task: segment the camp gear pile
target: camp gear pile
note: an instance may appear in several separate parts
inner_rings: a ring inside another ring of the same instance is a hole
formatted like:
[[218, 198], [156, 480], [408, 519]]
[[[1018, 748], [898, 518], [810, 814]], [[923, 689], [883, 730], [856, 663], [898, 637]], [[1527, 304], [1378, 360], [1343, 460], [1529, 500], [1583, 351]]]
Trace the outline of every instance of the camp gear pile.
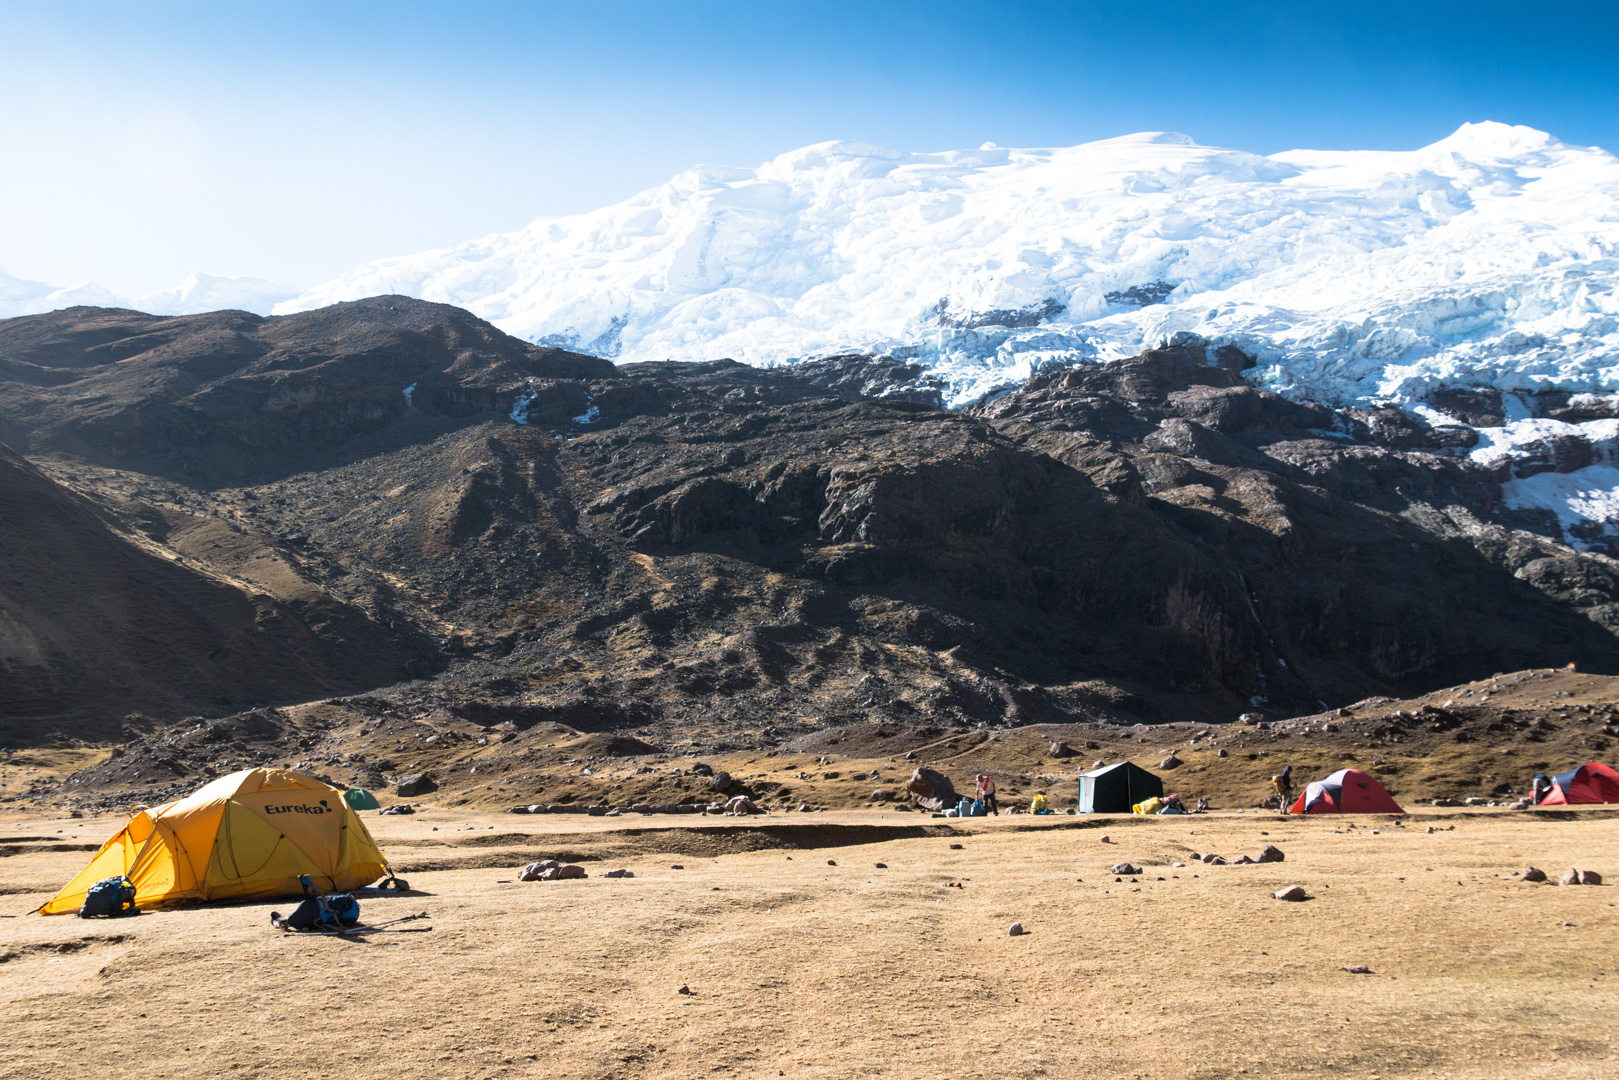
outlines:
[[345, 892], [368, 884], [387, 872], [384, 857], [342, 790], [302, 773], [276, 769], [251, 769], [221, 777], [185, 798], [154, 808], [138, 808], [74, 879], [40, 909], [46, 915], [80, 910], [94, 884], [115, 874], [127, 878], [138, 891], [138, 907], [145, 909], [189, 901], [268, 898], [301, 893], [300, 875], [308, 875], [329, 892]]
[[104, 879], [91, 886], [78, 913], [81, 918], [112, 917], [133, 913], [136, 906], [137, 889], [127, 877], [121, 875]]

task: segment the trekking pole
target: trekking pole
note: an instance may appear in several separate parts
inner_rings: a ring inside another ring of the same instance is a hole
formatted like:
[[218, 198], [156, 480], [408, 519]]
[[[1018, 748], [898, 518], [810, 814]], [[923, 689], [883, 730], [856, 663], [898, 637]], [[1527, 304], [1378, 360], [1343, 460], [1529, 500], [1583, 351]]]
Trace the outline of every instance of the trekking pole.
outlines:
[[419, 920], [429, 918], [430, 914], [424, 911], [417, 913], [375, 924], [370, 924], [364, 929], [376, 929], [404, 922]]

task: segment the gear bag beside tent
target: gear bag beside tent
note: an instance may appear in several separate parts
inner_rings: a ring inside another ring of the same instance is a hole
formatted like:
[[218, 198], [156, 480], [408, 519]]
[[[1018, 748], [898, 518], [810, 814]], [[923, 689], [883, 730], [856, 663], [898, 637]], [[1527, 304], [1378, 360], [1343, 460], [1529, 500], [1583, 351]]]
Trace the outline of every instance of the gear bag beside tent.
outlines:
[[39, 910], [46, 915], [79, 910], [90, 888], [102, 879], [124, 875], [136, 886], [138, 908], [148, 909], [189, 901], [268, 898], [303, 892], [299, 877], [306, 874], [328, 892], [345, 892], [367, 885], [386, 873], [386, 862], [368, 830], [339, 789], [307, 775], [289, 770], [251, 769], [219, 778], [187, 797], [153, 809], [140, 807], [73, 880]]

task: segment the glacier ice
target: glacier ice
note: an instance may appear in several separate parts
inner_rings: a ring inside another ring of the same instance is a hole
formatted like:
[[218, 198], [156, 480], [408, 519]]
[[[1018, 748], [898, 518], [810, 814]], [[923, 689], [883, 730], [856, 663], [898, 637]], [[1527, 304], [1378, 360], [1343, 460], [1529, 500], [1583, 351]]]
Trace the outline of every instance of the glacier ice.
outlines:
[[1256, 380], [1280, 391], [1338, 405], [1390, 401], [1412, 406], [1436, 387], [1479, 384], [1516, 392], [1613, 390], [1619, 373], [1619, 162], [1605, 150], [1568, 145], [1530, 128], [1478, 122], [1426, 148], [1412, 151], [1294, 151], [1265, 156], [1200, 145], [1177, 133], [1139, 134], [1066, 148], [912, 153], [841, 141], [803, 147], [752, 169], [700, 165], [628, 201], [583, 215], [539, 219], [520, 231], [366, 265], [276, 307], [281, 313], [395, 291], [463, 306], [522, 337], [631, 361], [725, 357], [766, 365], [843, 351], [872, 351], [920, 361], [947, 384], [950, 403], [959, 405], [1012, 386], [1043, 366], [1123, 357], [1180, 331], [1239, 346], [1259, 359]]

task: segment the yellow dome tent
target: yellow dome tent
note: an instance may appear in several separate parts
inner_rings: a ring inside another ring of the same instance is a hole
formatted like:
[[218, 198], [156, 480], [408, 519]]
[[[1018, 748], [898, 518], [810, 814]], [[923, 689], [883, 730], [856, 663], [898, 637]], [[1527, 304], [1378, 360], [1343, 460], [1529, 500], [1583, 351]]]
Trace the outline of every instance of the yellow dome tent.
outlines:
[[218, 778], [189, 796], [154, 809], [139, 808], [75, 878], [39, 910], [45, 914], [75, 912], [82, 906], [88, 889], [99, 880], [124, 874], [135, 884], [139, 908], [153, 908], [188, 901], [265, 898], [300, 893], [299, 875], [309, 874], [321, 890], [346, 891], [367, 885], [386, 872], [385, 858], [341, 790], [300, 772], [272, 769], [251, 769]]

